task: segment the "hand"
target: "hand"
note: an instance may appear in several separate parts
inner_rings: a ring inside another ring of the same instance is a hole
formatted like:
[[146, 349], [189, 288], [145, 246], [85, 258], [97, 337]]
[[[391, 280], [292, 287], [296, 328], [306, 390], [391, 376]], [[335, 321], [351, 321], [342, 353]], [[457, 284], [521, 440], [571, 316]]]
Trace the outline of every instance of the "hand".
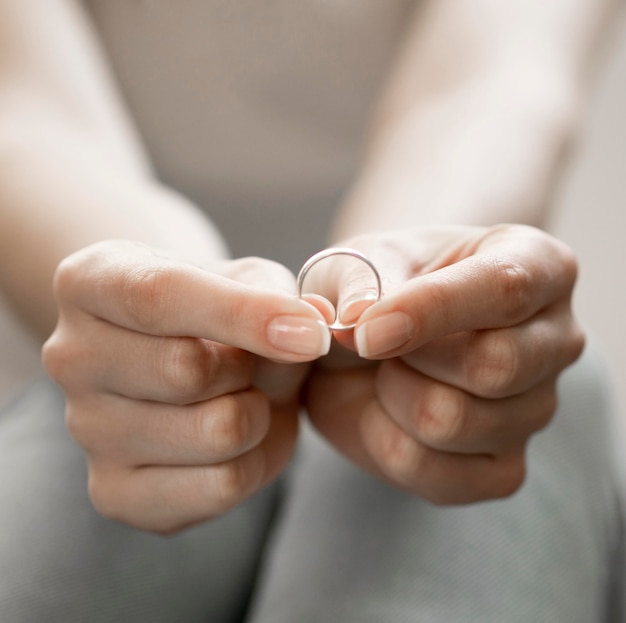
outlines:
[[67, 421], [71, 434], [86, 451], [90, 473], [90, 494], [95, 507], [104, 515], [147, 530], [167, 534], [223, 513], [277, 477], [290, 457], [297, 435], [298, 393], [310, 361], [327, 351], [331, 339], [319, 311], [294, 296], [294, 276], [280, 265], [255, 258], [221, 263], [215, 274], [161, 255], [144, 245], [126, 242], [104, 242], [89, 247], [63, 260], [56, 273], [55, 286], [60, 318], [56, 329], [44, 347], [44, 362], [51, 376], [63, 386], [67, 396]]
[[383, 300], [372, 305], [370, 269], [358, 267], [343, 275], [340, 281], [328, 271], [338, 298], [340, 317], [346, 322], [360, 316], [354, 334], [336, 334], [342, 344], [362, 356], [322, 359], [308, 385], [307, 404], [311, 420], [326, 438], [359, 465], [406, 490], [439, 504], [464, 503], [509, 495], [519, 488], [525, 476], [525, 449], [530, 437], [548, 423], [556, 408], [558, 374], [579, 356], [585, 339], [569, 308], [576, 275], [576, 262], [568, 247], [536, 229], [520, 226], [501, 226], [490, 228], [452, 228], [405, 233], [365, 236], [346, 242], [370, 257], [385, 279]]

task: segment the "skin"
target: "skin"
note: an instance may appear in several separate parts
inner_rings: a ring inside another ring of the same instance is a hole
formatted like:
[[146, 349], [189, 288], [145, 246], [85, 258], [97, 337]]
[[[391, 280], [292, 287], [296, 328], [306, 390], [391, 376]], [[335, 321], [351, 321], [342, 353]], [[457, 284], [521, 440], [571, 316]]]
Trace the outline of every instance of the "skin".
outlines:
[[[557, 375], [579, 356], [585, 339], [571, 312], [570, 300], [576, 276], [576, 261], [570, 249], [536, 229], [525, 226], [502, 226], [490, 228], [470, 227], [431, 229], [401, 235], [393, 232], [383, 241], [380, 236], [362, 236], [352, 241], [353, 246], [367, 251], [386, 278], [384, 299], [361, 313], [353, 336], [345, 333], [336, 335], [347, 349], [354, 349], [360, 356], [332, 355], [320, 361], [308, 384], [307, 405], [312, 422], [338, 449], [363, 468], [405, 490], [439, 504], [467, 503], [510, 495], [522, 485], [525, 473], [525, 448], [531, 436], [549, 423], [557, 404]], [[355, 269], [343, 286], [343, 297], [363, 290], [363, 281], [372, 280], [366, 269]]]
[[44, 341], [43, 357], [47, 370], [66, 392], [68, 428], [88, 456], [91, 499], [102, 515], [165, 535], [224, 513], [273, 480], [289, 461], [297, 438], [298, 410], [303, 403], [315, 425], [338, 449], [367, 470], [412, 493], [438, 503], [464, 503], [511, 494], [523, 482], [526, 443], [554, 413], [558, 374], [580, 354], [584, 339], [569, 307], [577, 267], [571, 250], [538, 229], [547, 210], [554, 177], [577, 125], [577, 114], [591, 46], [605, 8], [601, 2], [496, 0], [427, 2], [417, 14], [375, 115], [361, 173], [338, 211], [331, 242], [360, 249], [374, 261], [383, 276], [385, 297], [373, 305], [368, 275], [358, 269], [338, 275], [330, 260], [321, 276], [325, 290], [336, 292], [341, 319], [359, 319], [355, 333], [339, 334], [331, 351], [324, 304], [295, 298], [295, 277], [280, 265], [258, 258], [231, 261], [213, 224], [185, 198], [158, 183], [78, 5], [68, 0], [3, 0], [0, 7], [0, 265], [21, 268], [0, 271], [0, 285], [20, 315]]
[[101, 514], [149, 530], [166, 534], [222, 514], [271, 481], [283, 470], [292, 454], [297, 436], [300, 386], [307, 372], [306, 361], [326, 351], [331, 340], [321, 314], [312, 306], [290, 294], [293, 277], [283, 266], [259, 259], [223, 262], [211, 272], [154, 252], [150, 247], [127, 241], [102, 242], [83, 249], [63, 261], [55, 276], [60, 315], [57, 327], [44, 346], [44, 360], [51, 375], [62, 385], [68, 396], [66, 419], [70, 432], [87, 452], [90, 469], [90, 495]]

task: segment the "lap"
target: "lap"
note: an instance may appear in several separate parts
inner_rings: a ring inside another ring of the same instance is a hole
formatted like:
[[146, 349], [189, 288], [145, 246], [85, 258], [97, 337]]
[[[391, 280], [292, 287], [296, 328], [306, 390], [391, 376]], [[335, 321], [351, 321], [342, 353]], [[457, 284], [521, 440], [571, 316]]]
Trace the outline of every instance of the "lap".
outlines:
[[138, 622], [211, 621], [227, 622], [240, 620], [246, 603], [268, 524], [273, 513], [274, 492], [268, 491], [224, 517], [174, 537], [164, 538], [144, 533], [102, 518], [93, 510], [87, 496], [87, 476], [83, 454], [67, 435], [63, 421], [64, 402], [61, 394], [50, 381], [42, 380], [0, 413], [0, 616], [0, 620], [21, 623], [40, 623], [44, 621], [70, 623], [128, 621]]
[[255, 623], [339, 621], [346, 623], [430, 621], [451, 623], [467, 621], [525, 623], [538, 621], [595, 622], [612, 620], [607, 612], [620, 532], [620, 518], [614, 466], [611, 454], [611, 407], [596, 358], [588, 356], [564, 375], [561, 387], [561, 405], [552, 425], [533, 440], [529, 452], [529, 473], [524, 487], [510, 499], [462, 507], [439, 508], [394, 490], [354, 468], [312, 435], [291, 483], [290, 494], [268, 558], [251, 620]]
[[[562, 384], [562, 403], [553, 424], [530, 444], [528, 481], [519, 493], [507, 500], [456, 508], [439, 508], [396, 491], [352, 467], [313, 435], [309, 435], [291, 475], [289, 498], [274, 534], [250, 621], [261, 623], [340, 621], [346, 623], [431, 621], [451, 623], [467, 621], [525, 623], [541, 620], [576, 622], [604, 621], [620, 527], [611, 445], [610, 405], [594, 359], [588, 357], [565, 374]], [[85, 463], [81, 450], [68, 438], [63, 421], [63, 398], [51, 382], [42, 381], [0, 413], [0, 619], [20, 623], [141, 621], [241, 621], [273, 513], [275, 494], [270, 490], [224, 517], [171, 538], [156, 537], [98, 517], [88, 502]]]

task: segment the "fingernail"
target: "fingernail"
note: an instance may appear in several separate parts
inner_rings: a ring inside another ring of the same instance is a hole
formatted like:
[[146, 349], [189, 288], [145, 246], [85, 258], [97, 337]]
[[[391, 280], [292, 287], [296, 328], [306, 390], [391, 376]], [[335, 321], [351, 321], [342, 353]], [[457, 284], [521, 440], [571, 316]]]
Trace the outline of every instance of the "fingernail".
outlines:
[[339, 320], [344, 324], [349, 324], [355, 322], [363, 312], [377, 300], [377, 296], [376, 292], [368, 291], [360, 291], [348, 296], [343, 302], [339, 314]]
[[327, 326], [324, 322], [299, 316], [279, 316], [271, 321], [268, 326], [267, 333], [269, 342], [276, 348], [289, 353], [316, 357], [327, 354], [330, 348], [331, 336]]
[[358, 354], [363, 357], [374, 357], [394, 350], [410, 340], [415, 330], [411, 318], [403, 312], [392, 312], [366, 322], [355, 331], [355, 338]]

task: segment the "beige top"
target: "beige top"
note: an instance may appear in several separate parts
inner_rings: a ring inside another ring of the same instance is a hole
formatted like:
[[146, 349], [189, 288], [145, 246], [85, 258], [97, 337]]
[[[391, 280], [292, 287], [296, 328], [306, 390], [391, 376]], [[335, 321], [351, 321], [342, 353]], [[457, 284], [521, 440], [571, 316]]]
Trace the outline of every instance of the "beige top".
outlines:
[[[259, 255], [282, 261], [295, 270], [309, 255], [325, 245], [326, 230], [331, 213], [357, 167], [368, 114], [382, 86], [414, 0], [178, 0], [84, 0], [105, 47], [123, 93], [160, 177], [203, 207], [225, 235], [235, 255]], [[0, 317], [0, 390], [14, 386], [31, 371], [36, 357], [19, 358], [25, 347], [13, 324]]]

